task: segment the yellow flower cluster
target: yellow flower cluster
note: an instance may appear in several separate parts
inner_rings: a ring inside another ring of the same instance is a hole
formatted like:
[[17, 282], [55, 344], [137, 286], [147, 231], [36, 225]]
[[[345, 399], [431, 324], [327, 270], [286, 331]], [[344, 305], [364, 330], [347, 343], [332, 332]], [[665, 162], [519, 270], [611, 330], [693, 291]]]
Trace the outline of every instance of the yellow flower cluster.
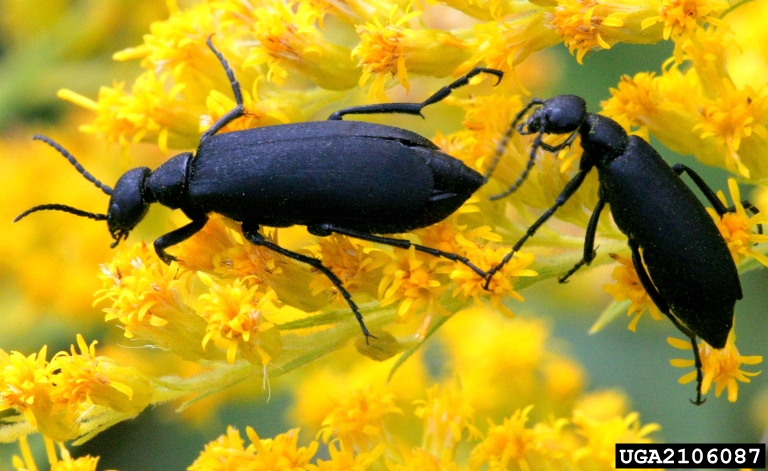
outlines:
[[[340, 280], [358, 304], [374, 337], [364, 339], [346, 300], [326, 275], [271, 250], [247, 243], [238, 224], [213, 214], [203, 230], [169, 250], [178, 260], [164, 265], [147, 242], [121, 245], [112, 262], [102, 265], [96, 303], [134, 345], [159, 347], [209, 368], [190, 377], [152, 378], [99, 356], [79, 337], [79, 352], [59, 353], [47, 362], [45, 347], [31, 356], [0, 351], [0, 408], [17, 410], [22, 427], [0, 429], [11, 440], [35, 429], [58, 441], [94, 433], [155, 403], [191, 394], [208, 394], [252, 377], [266, 382], [339, 349], [356, 337], [358, 352], [380, 361], [405, 351], [402, 358], [417, 357], [423, 341], [441, 327], [463, 373], [462, 386], [438, 387], [420, 393], [417, 409], [408, 415], [398, 393], [371, 388], [340, 394], [311, 413], [299, 396], [297, 407], [328, 446], [331, 460], [315, 459], [319, 441], [300, 448], [297, 429], [267, 441], [248, 428], [249, 446], [234, 429], [209, 445], [191, 469], [211, 469], [217, 462], [261, 470], [279, 463], [297, 469], [365, 469], [378, 461], [391, 469], [529, 469], [543, 463], [580, 469], [610, 468], [612, 456], [605, 447], [617, 440], [643, 440], [656, 426], [644, 426], [623, 406], [604, 414], [587, 400], [572, 408], [585, 379], [579, 366], [566, 358], [547, 355], [541, 347], [547, 328], [522, 321], [500, 338], [498, 328], [482, 329], [474, 319], [490, 315], [488, 306], [511, 317], [506, 302], [528, 284], [564, 273], [580, 258], [582, 236], [554, 225], [563, 222], [585, 227], [598, 198], [598, 176], [590, 174], [580, 190], [536, 236], [538, 265], [532, 253], [518, 252], [489, 283], [465, 265], [410, 249], [406, 250], [340, 236], [313, 237], [300, 228], [261, 229], [266, 240], [320, 261]], [[433, 141], [444, 151], [481, 173], [487, 169], [510, 122], [527, 100], [515, 69], [531, 54], [562, 41], [581, 64], [589, 51], [619, 44], [674, 40], [675, 54], [657, 75], [646, 73], [624, 78], [603, 106], [604, 113], [647, 139], [652, 134], [670, 148], [758, 183], [768, 177], [768, 103], [764, 81], [755, 81], [741, 55], [768, 55], [756, 31], [733, 28], [747, 7], [720, 0], [575, 0], [518, 2], [445, 0], [440, 4], [469, 16], [472, 21], [444, 22], [424, 4], [402, 1], [207, 0], [182, 9], [169, 0], [170, 18], [153, 23], [142, 44], [114, 54], [116, 60], [140, 59], [143, 72], [130, 84], [117, 82], [100, 90], [96, 100], [65, 89], [58, 95], [96, 115], [82, 130], [123, 146], [149, 142], [163, 151], [196, 148], [201, 133], [234, 107], [230, 82], [205, 42], [209, 37], [227, 59], [242, 87], [246, 113], [220, 132], [325, 118], [325, 106], [343, 99], [347, 105], [375, 99], [405, 101], [398, 86], [425, 95], [479, 64], [501, 69], [509, 75], [494, 89], [480, 79], [437, 106], [448, 117], [437, 121]], [[487, 185], [446, 221], [396, 237], [465, 257], [483, 271], [496, 266], [543, 208], [548, 208], [574, 173], [580, 150], [578, 142], [556, 155], [537, 159], [523, 188], [502, 204], [487, 199], [517, 181], [529, 158], [530, 139], [515, 132]], [[738, 264], [750, 258], [768, 265], [768, 257], [754, 245], [768, 238], [753, 231], [765, 218], [742, 203], [736, 183], [728, 183], [735, 212], [714, 217]], [[726, 348], [716, 352], [702, 343], [706, 391], [714, 382], [717, 396], [727, 387], [731, 401], [737, 399], [738, 383], [757, 373], [743, 372], [740, 365], [758, 363], [759, 357], [740, 356], [731, 339]], [[616, 285], [606, 289], [618, 300], [629, 300], [633, 331], [644, 309], [660, 318], [628, 260], [617, 256]], [[403, 447], [388, 422], [395, 416], [414, 416], [423, 423], [420, 447]], [[598, 226], [600, 253], [626, 252], [625, 238], [605, 217]], [[491, 426], [483, 429], [472, 424], [477, 410], [492, 418]], [[515, 409], [493, 416], [490, 411], [504, 401]], [[478, 344], [495, 347], [493, 356], [479, 354]], [[534, 416], [541, 410], [554, 413], [549, 421]], [[460, 311], [468, 321], [444, 321]], [[508, 369], [490, 373], [487, 364], [503, 365]]]
[[[391, 407], [381, 415], [371, 416], [366, 408], [344, 408], [342, 413], [357, 417], [361, 422], [350, 435], [350, 429], [327, 426], [321, 434], [322, 442], [328, 445], [328, 459], [316, 457], [320, 442], [312, 440], [307, 446], [298, 446], [298, 429], [293, 429], [272, 439], [261, 439], [250, 426], [246, 431], [251, 443], [246, 447], [238, 431], [229, 426], [226, 434], [208, 444], [200, 456], [188, 469], [192, 471], [210, 471], [218, 469], [224, 464], [232, 469], [268, 470], [277, 465], [287, 469], [313, 471], [352, 469], [358, 470], [375, 469], [381, 466], [394, 471], [461, 469], [517, 470], [540, 469], [604, 470], [615, 469], [615, 443], [652, 443], [649, 435], [660, 428], [657, 424], [641, 425], [638, 413], [628, 413], [618, 404], [619, 411], [589, 408], [593, 402], [605, 402], [605, 395], [587, 398], [574, 409], [571, 418], [556, 418], [529, 424], [532, 407], [517, 410], [498, 425], [491, 421], [482, 431], [473, 424], [475, 416], [471, 401], [458, 385], [442, 386], [436, 385], [427, 391], [427, 397], [416, 402], [412, 415], [421, 420], [419, 445], [408, 444], [413, 438], [402, 436], [404, 429], [392, 426], [392, 414], [401, 415], [401, 410]], [[353, 393], [357, 401], [374, 408], [380, 398], [368, 391], [360, 390]]]
[[[28, 425], [21, 430], [14, 430], [12, 434], [27, 433], [36, 430], [57, 441], [71, 440], [80, 437], [84, 432], [111, 425], [118, 421], [135, 416], [148, 405], [153, 394], [149, 379], [135, 368], [123, 366], [106, 357], [95, 355], [95, 341], [88, 345], [79, 334], [77, 340], [79, 352], [72, 345], [71, 352], [58, 352], [49, 362], [45, 345], [39, 352], [27, 356], [15, 351], [10, 353], [0, 350], [0, 410], [13, 410], [22, 415]], [[118, 414], [107, 415], [106, 410]]]

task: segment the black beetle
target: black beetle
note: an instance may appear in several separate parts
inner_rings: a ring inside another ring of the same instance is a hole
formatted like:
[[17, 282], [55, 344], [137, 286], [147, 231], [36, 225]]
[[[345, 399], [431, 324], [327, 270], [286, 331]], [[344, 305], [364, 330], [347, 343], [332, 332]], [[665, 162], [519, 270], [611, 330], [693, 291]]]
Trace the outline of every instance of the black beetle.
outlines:
[[87, 179], [111, 197], [107, 214], [97, 214], [58, 204], [36, 206], [20, 214], [13, 222], [39, 210], [58, 210], [97, 220], [106, 220], [115, 246], [144, 218], [150, 204], [156, 202], [173, 209], [180, 209], [191, 219], [190, 223], [156, 239], [154, 245], [157, 254], [166, 264], [175, 259], [166, 249], [185, 240], [203, 228], [210, 213], [215, 212], [240, 222], [245, 238], [251, 242], [318, 269], [328, 277], [344, 297], [353, 311], [366, 337], [370, 336], [357, 306], [336, 275], [317, 259], [285, 249], [267, 240], [258, 232], [260, 225], [275, 227], [303, 225], [314, 235], [325, 236], [336, 233], [402, 248], [409, 248], [463, 263], [483, 277], [487, 274], [461, 256], [397, 239], [373, 235], [400, 233], [439, 222], [454, 212], [485, 182], [485, 178], [456, 159], [442, 152], [429, 140], [413, 132], [390, 126], [340, 120], [348, 114], [401, 113], [421, 116], [422, 109], [447, 97], [453, 89], [466, 85], [471, 78], [481, 73], [493, 74], [500, 81], [503, 73], [494, 69], [476, 68], [420, 103], [397, 103], [352, 107], [335, 112], [326, 121], [281, 125], [217, 134], [220, 129], [245, 113], [240, 86], [226, 60], [208, 38], [207, 44], [221, 63], [231, 84], [237, 106], [212, 125], [202, 136], [196, 152], [176, 155], [153, 171], [145, 167], [128, 170], [118, 181], [113, 190], [85, 171], [70, 153], [47, 137], [34, 136], [55, 148]]
[[[487, 176], [492, 171], [515, 130], [524, 135], [535, 134], [526, 169], [517, 181], [506, 191], [491, 198], [497, 199], [512, 193], [523, 183], [533, 165], [538, 148], [554, 153], [570, 145], [578, 134], [583, 152], [578, 171], [557, 198], [555, 204], [534, 222], [501, 263], [488, 271], [488, 281], [513, 255], [577, 190], [593, 167], [597, 169], [599, 178], [599, 199], [587, 227], [582, 261], [561, 278], [562, 283], [584, 264], [589, 265], [595, 256], [594, 241], [599, 215], [607, 202], [616, 224], [627, 237], [635, 269], [643, 286], [655, 304], [692, 343], [697, 371], [697, 405], [703, 403], [701, 396], [702, 371], [696, 335], [715, 348], [723, 348], [732, 326], [735, 302], [743, 297], [736, 265], [725, 241], [702, 204], [679, 176], [686, 172], [721, 216], [734, 208], [726, 208], [704, 181], [692, 169], [680, 164], [670, 167], [650, 144], [637, 136], [629, 136], [615, 120], [587, 111], [584, 99], [571, 95], [561, 95], [548, 100], [534, 99], [516, 116], [501, 143]], [[542, 141], [543, 134], [570, 134], [563, 143], [553, 146]], [[523, 123], [516, 125], [533, 106], [538, 106]], [[744, 207], [757, 211], [748, 201]]]

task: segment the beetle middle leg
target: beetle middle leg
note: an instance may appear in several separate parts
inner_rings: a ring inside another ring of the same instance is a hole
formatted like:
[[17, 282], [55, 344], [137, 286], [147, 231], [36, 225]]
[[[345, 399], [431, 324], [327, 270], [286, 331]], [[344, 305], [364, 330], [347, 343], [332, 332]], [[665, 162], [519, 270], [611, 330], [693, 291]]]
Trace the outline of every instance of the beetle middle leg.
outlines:
[[586, 231], [585, 237], [583, 257], [581, 261], [577, 263], [574, 267], [558, 280], [561, 283], [566, 283], [570, 277], [572, 275], [584, 265], [589, 265], [594, 259], [596, 255], [596, 250], [594, 246], [595, 237], [600, 215], [605, 205], [605, 200], [600, 198], [590, 218]]
[[340, 279], [328, 268], [322, 264], [321, 260], [294, 252], [281, 247], [267, 240], [258, 232], [259, 226], [255, 224], [244, 222], [242, 226], [243, 233], [245, 238], [254, 245], [266, 247], [275, 252], [300, 262], [307, 264], [320, 271], [334, 284], [347, 302], [354, 314], [359, 324], [367, 342], [369, 337], [377, 338], [370, 333], [365, 324], [362, 316], [357, 305], [353, 300], [350, 293], [345, 289]]
[[442, 257], [463, 264], [472, 270], [482, 278], [486, 277], [487, 273], [473, 264], [466, 258], [455, 253], [447, 252], [413, 243], [404, 239], [397, 239], [384, 237], [357, 231], [349, 230], [329, 224], [322, 224], [307, 227], [310, 233], [317, 236], [327, 236], [332, 233], [336, 233], [359, 239], [392, 246], [405, 249], [412, 247], [416, 250], [425, 253], [438, 257]]
[[633, 263], [639, 279], [641, 283], [651, 299], [660, 311], [667, 316], [679, 331], [690, 339], [693, 351], [697, 376], [697, 384], [696, 388], [697, 394], [696, 400], [690, 400], [694, 405], [701, 405], [706, 401], [705, 397], [702, 401], [702, 395], [701, 391], [703, 378], [702, 364], [697, 343], [695, 334], [685, 326], [671, 313], [667, 302], [663, 299], [651, 280], [643, 264], [638, 244], [633, 239], [629, 239], [628, 243], [631, 250]]
[[329, 116], [328, 120], [341, 120], [344, 115], [353, 114], [365, 114], [396, 113], [416, 115], [423, 117], [421, 110], [425, 107], [432, 104], [437, 103], [449, 96], [452, 91], [468, 84], [470, 79], [481, 73], [486, 73], [494, 75], [498, 78], [496, 85], [499, 83], [503, 75], [501, 71], [488, 68], [476, 67], [465, 75], [439, 90], [431, 96], [421, 103], [388, 103], [373, 105], [366, 105], [346, 108], [336, 111]]
[[553, 206], [543, 213], [528, 229], [521, 239], [514, 245], [509, 253], [503, 258], [501, 262], [488, 271], [484, 289], [488, 289], [492, 277], [505, 265], [510, 261], [513, 256], [531, 236], [533, 236], [540, 226], [544, 224], [555, 212], [562, 205], [576, 192], [583, 182], [591, 169], [588, 168], [584, 169], [580, 169], [578, 173], [568, 182], [563, 190], [557, 198]]

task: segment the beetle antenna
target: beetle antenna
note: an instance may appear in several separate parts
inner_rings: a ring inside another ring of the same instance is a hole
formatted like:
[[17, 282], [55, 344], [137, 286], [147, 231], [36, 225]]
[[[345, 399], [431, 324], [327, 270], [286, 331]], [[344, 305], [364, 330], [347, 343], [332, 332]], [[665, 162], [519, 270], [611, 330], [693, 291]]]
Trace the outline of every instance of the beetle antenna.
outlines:
[[15, 223], [32, 213], [43, 210], [55, 210], [65, 212], [79, 216], [89, 218], [98, 221], [107, 220], [107, 215], [88, 212], [69, 206], [58, 204], [45, 204], [33, 207], [25, 211], [16, 217], [13, 221]]
[[546, 101], [539, 99], [534, 99], [526, 105], [515, 117], [505, 134], [498, 145], [492, 161], [485, 173], [484, 176], [486, 183], [498, 164], [502, 156], [505, 152], [509, 141], [517, 126], [517, 124], [528, 111], [535, 105], [543, 105]]
[[84, 169], [80, 163], [65, 149], [60, 145], [48, 137], [41, 135], [34, 135], [32, 139], [42, 141], [46, 143], [52, 147], [65, 157], [76, 169], [83, 176], [106, 194], [111, 196], [113, 190], [109, 186], [105, 185]]
[[542, 133], [539, 133], [534, 140], [526, 167], [516, 182], [503, 192], [489, 197], [492, 201], [504, 198], [518, 189], [523, 184], [534, 165], [537, 152], [542, 143]]

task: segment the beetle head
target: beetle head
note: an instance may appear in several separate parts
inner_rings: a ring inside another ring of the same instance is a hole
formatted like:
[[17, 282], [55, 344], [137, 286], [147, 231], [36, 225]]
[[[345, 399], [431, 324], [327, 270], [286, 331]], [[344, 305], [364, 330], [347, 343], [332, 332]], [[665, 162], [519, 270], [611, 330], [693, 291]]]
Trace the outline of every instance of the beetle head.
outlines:
[[145, 182], [151, 171], [148, 167], [140, 167], [128, 171], [117, 182], [111, 196], [107, 215], [108, 229], [114, 240], [112, 247], [116, 246], [121, 240], [127, 238], [128, 234], [146, 215], [150, 202], [146, 197]]
[[43, 210], [56, 210], [99, 221], [106, 220], [108, 224], [108, 229], [114, 240], [112, 247], [116, 246], [121, 239], [125, 239], [130, 231], [142, 220], [148, 209], [149, 204], [155, 201], [151, 193], [145, 190], [145, 182], [152, 170], [145, 167], [136, 168], [125, 173], [118, 181], [114, 190], [108, 186], [103, 184], [84, 169], [70, 153], [56, 142], [44, 136], [36, 135], [32, 139], [43, 141], [55, 149], [71, 163], [80, 174], [103, 192], [111, 197], [107, 214], [92, 213], [69, 206], [60, 204], [46, 204], [36, 206], [25, 211], [15, 218], [14, 223], [32, 213]]
[[583, 123], [587, 115], [586, 103], [583, 98], [573, 95], [561, 95], [552, 98], [544, 102], [542, 106], [536, 109], [526, 121], [524, 124], [527, 129], [524, 133], [527, 134], [533, 133], [562, 134], [571, 133], [579, 129]]

